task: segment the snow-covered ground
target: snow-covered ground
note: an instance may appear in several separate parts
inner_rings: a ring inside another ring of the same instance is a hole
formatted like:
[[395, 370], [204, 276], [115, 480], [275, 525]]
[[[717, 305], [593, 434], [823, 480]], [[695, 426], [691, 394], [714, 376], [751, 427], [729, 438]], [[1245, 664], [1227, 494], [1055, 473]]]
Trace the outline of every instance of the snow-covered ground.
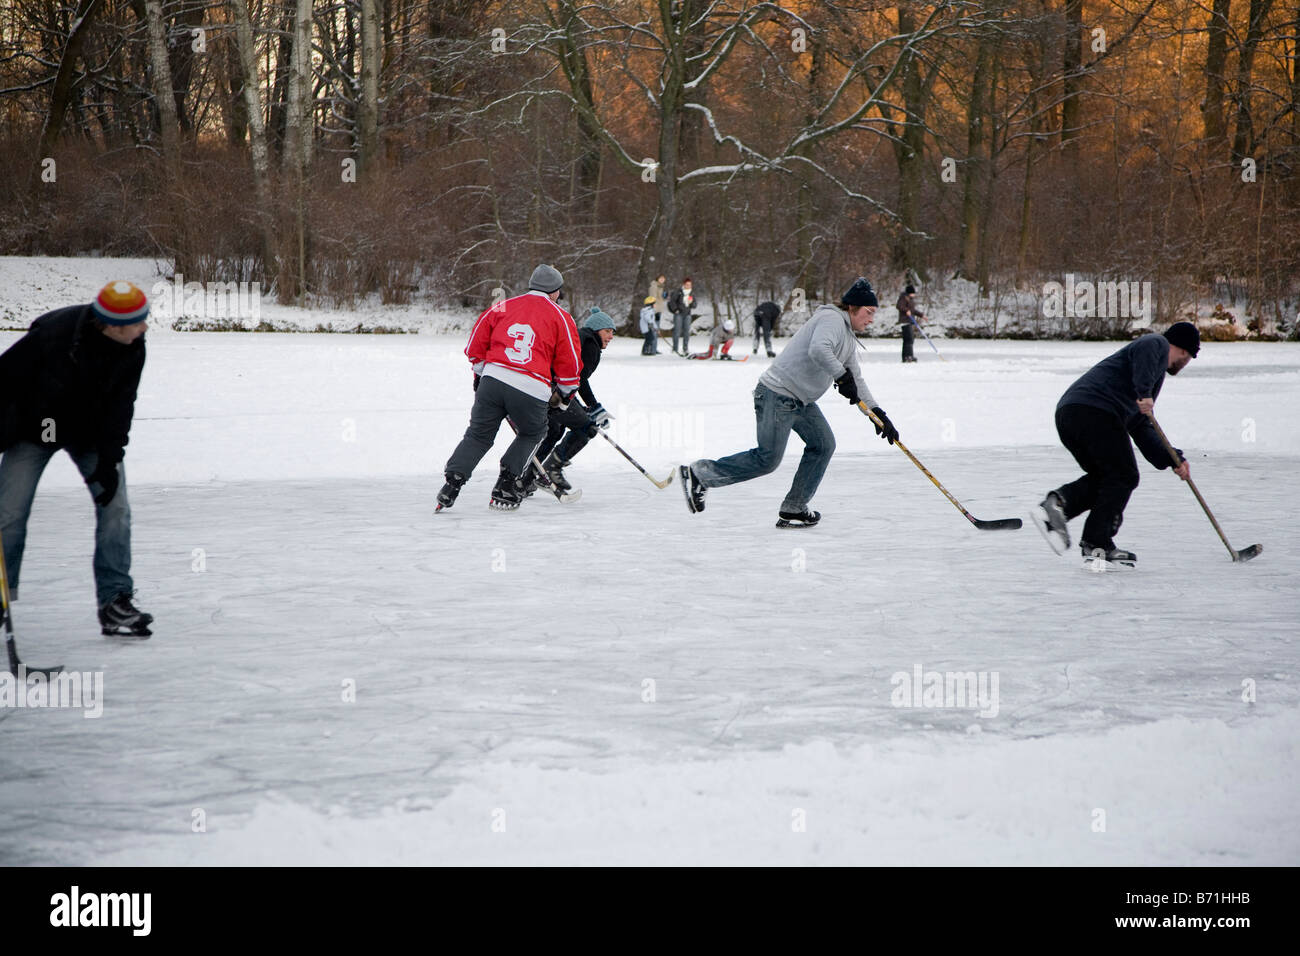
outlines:
[[[103, 716], [87, 720], [80, 709], [0, 709], [0, 863], [914, 863], [1300, 863], [1300, 523], [1293, 498], [1300, 455], [1300, 345], [1211, 343], [1183, 374], [1166, 382], [1157, 413], [1234, 545], [1264, 544], [1258, 560], [1234, 566], [1187, 487], [1146, 465], [1118, 541], [1141, 555], [1134, 574], [1091, 574], [1049, 551], [1036, 532], [980, 533], [833, 392], [823, 402], [840, 446], [816, 502], [825, 520], [813, 531], [778, 531], [772, 524], [802, 447], [795, 438], [777, 475], [710, 493], [704, 514], [689, 515], [676, 485], [660, 492], [599, 440], [569, 470], [583, 500], [567, 506], [539, 495], [513, 515], [486, 509], [497, 455], [487, 458], [451, 512], [432, 513], [442, 464], [464, 429], [471, 396], [460, 336], [228, 335], [153, 331], [128, 458], [139, 603], [158, 617], [152, 641], [122, 646], [98, 637], [90, 574], [91, 504], [66, 456], [55, 459], [36, 499], [15, 618], [23, 657], [104, 675]], [[1055, 440], [1051, 411], [1062, 389], [1115, 344], [953, 341], [903, 367], [895, 343], [869, 343], [865, 374], [911, 448], [977, 517], [1015, 516], [1078, 470]], [[615, 340], [593, 382], [627, 448], [658, 476], [680, 461], [743, 450], [753, 442], [752, 387], [768, 359], [732, 364], [640, 357], [638, 341]], [[982, 707], [895, 706], [916, 668], [926, 672], [976, 672], [990, 696]]]

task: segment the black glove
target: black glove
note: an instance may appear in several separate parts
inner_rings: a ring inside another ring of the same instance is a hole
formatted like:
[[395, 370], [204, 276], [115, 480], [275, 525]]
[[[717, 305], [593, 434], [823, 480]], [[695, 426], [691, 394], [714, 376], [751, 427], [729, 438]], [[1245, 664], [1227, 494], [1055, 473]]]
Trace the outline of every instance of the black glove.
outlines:
[[[93, 472], [85, 479], [96, 504], [102, 507], [107, 506], [114, 498], [118, 489], [120, 480], [115, 462], [110, 462], [105, 456], [100, 456], [100, 461]], [[96, 492], [96, 485], [100, 490]]]
[[476, 373], [473, 378], [473, 382], [472, 389], [476, 392], [480, 382], [480, 375]]
[[861, 400], [851, 371], [847, 370], [840, 378], [836, 379], [834, 384], [836, 389], [843, 396], [852, 404], [856, 404]]
[[877, 435], [884, 438], [892, 445], [899, 439], [899, 432], [881, 407], [875, 406], [871, 410], [879, 420], [881, 424], [877, 424], [873, 421]]
[[573, 392], [566, 396], [561, 393], [558, 388], [553, 388], [552, 394], [549, 402], [549, 406], [562, 412], [567, 410], [572, 397]]

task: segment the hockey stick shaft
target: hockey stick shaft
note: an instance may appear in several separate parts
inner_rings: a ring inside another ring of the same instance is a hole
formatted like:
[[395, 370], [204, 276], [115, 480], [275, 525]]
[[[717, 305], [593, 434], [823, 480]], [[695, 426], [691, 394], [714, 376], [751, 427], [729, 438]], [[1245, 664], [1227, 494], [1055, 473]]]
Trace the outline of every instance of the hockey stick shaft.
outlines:
[[599, 429], [600, 435], [613, 446], [614, 449], [620, 454], [642, 474], [660, 489], [666, 488], [671, 481], [671, 473], [668, 480], [662, 483], [649, 474], [647, 470], [642, 466], [611, 437], [607, 433], [604, 429]]
[[[1224, 545], [1228, 549], [1234, 560], [1240, 560], [1239, 553], [1233, 548], [1194, 482], [1189, 476], [1186, 481]], [[1169, 455], [1175, 467], [1182, 465], [1182, 460], [1153, 415], [1149, 413], [1148, 417], [1162, 443]]]
[[[597, 427], [598, 433], [608, 442], [612, 445], [614, 449], [645, 477], [661, 490], [667, 487], [671, 482], [671, 472], [669, 478], [662, 483], [654, 477], [610, 436], [604, 428]], [[583, 405], [574, 397], [573, 402], [581, 410], [589, 415], [591, 411]]]
[[935, 352], [942, 360], [946, 361], [926, 332], [909, 312], [909, 319], [916, 328], [925, 338], [927, 342]]
[[[893, 444], [907, 456], [911, 461], [973, 525], [980, 527], [986, 524], [973, 516], [944, 486], [901, 441], [896, 439]], [[883, 423], [863, 401], [858, 401], [857, 406], [878, 428], [883, 428]], [[1017, 528], [1021, 526], [1019, 519], [1009, 519], [995, 523], [998, 527]]]
[[5, 632], [5, 640], [10, 671], [17, 676], [21, 662], [17, 654], [13, 627], [6, 567], [3, 552], [3, 542], [0, 538], [0, 612], [2, 612]]

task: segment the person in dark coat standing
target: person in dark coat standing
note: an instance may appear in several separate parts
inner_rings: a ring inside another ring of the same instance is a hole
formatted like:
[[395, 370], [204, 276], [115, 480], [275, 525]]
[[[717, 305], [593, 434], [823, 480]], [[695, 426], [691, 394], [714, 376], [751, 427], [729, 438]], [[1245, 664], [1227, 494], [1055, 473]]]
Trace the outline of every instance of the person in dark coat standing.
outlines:
[[758, 354], [760, 334], [765, 342], [767, 357], [775, 357], [771, 340], [776, 324], [780, 317], [781, 311], [780, 306], [771, 301], [765, 301], [757, 306], [753, 313], [754, 325], [754, 337], [753, 354]]
[[902, 327], [902, 363], [916, 362], [913, 349], [915, 332], [918, 323], [924, 319], [924, 313], [917, 309], [915, 303], [915, 286], [908, 284], [896, 303], [899, 314], [899, 322]]
[[86, 483], [95, 504], [96, 526], [93, 568], [101, 629], [106, 636], [148, 638], [153, 617], [134, 607], [131, 567], [131, 518], [123, 463], [133, 417], [137, 390], [145, 359], [148, 299], [132, 282], [114, 281], [105, 286], [92, 303], [59, 309], [37, 317], [27, 333], [0, 356], [0, 534], [12, 599], [17, 598], [30, 512], [39, 480], [53, 455], [61, 448], [68, 453]]
[[[1069, 387], [1057, 404], [1055, 420], [1059, 438], [1085, 472], [1083, 476], [1048, 493], [1031, 515], [1053, 549], [1061, 554], [1071, 545], [1066, 522], [1084, 512], [1089, 512], [1080, 544], [1085, 558], [1099, 556], [1109, 562], [1132, 566], [1136, 560], [1134, 553], [1117, 548], [1113, 536], [1120, 527], [1127, 502], [1140, 479], [1130, 437], [1148, 461], [1159, 470], [1174, 465], [1150, 418], [1166, 374], [1176, 375], [1199, 353], [1200, 337], [1195, 324], [1178, 321], [1161, 335], [1145, 334], [1094, 366]], [[1180, 462], [1173, 470], [1183, 481], [1189, 478], [1189, 464], [1176, 448]]]
[[[573, 401], [564, 409], [554, 408], [550, 410], [547, 435], [537, 450], [536, 457], [541, 462], [547, 481], [564, 493], [572, 489], [562, 471], [602, 428], [608, 428], [612, 417], [596, 399], [589, 380], [599, 365], [602, 352], [613, 340], [615, 325], [611, 317], [597, 306], [593, 306], [583, 321], [579, 331], [582, 367], [578, 392], [586, 408]], [[530, 495], [533, 491], [539, 478], [535, 465], [530, 468], [526, 489]]]
[[683, 281], [680, 288], [673, 291], [667, 300], [668, 308], [673, 314], [673, 351], [685, 357], [689, 354], [689, 341], [692, 318], [692, 310], [695, 305], [695, 298], [692, 291], [692, 280], [687, 276]]

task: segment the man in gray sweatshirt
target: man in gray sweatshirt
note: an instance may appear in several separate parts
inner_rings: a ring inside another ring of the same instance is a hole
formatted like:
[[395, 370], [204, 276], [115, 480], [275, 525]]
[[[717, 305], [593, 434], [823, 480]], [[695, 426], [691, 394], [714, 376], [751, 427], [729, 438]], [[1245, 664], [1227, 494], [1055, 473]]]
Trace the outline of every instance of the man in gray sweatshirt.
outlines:
[[717, 460], [699, 460], [678, 469], [689, 510], [694, 514], [703, 510], [706, 489], [745, 481], [773, 472], [781, 463], [791, 430], [805, 442], [805, 449], [790, 489], [779, 510], [778, 527], [811, 527], [818, 523], [821, 514], [808, 508], [836, 447], [833, 434], [816, 401], [833, 385], [850, 403], [865, 402], [881, 421], [876, 434], [894, 444], [899, 432], [873, 398], [861, 374], [856, 355], [858, 344], [853, 333], [865, 331], [872, 321], [879, 301], [868, 280], [859, 277], [841, 298], [840, 306], [821, 305], [762, 376], [753, 394], [757, 427], [758, 447]]

